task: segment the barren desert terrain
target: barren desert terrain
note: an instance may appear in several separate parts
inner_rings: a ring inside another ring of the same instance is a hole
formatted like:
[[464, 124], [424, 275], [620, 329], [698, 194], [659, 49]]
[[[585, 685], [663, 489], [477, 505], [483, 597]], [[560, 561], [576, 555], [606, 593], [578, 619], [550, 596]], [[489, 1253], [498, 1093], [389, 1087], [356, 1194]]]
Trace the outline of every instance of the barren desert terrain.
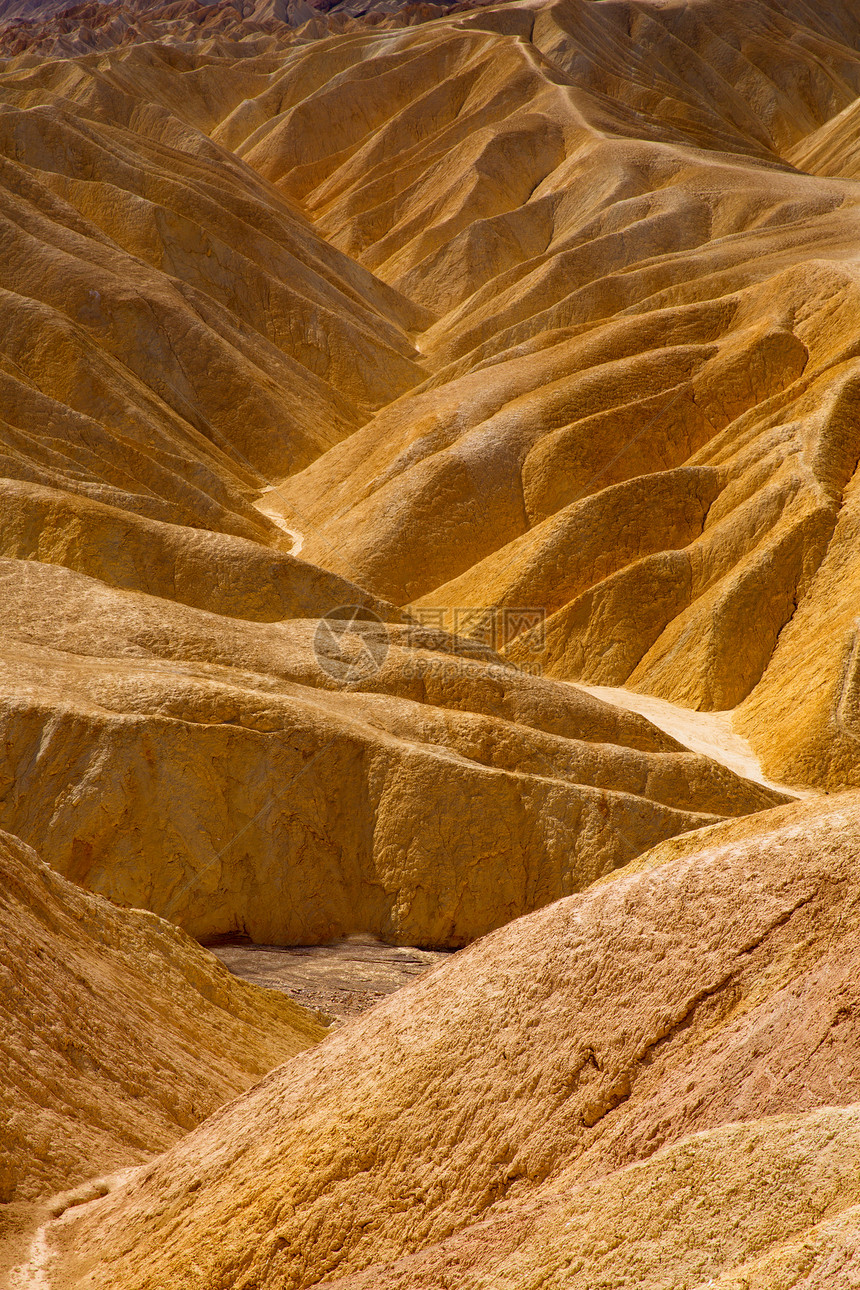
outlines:
[[0, 1283], [16, 1290], [818, 1290], [860, 1286], [860, 0], [443, 0], [0, 1]]

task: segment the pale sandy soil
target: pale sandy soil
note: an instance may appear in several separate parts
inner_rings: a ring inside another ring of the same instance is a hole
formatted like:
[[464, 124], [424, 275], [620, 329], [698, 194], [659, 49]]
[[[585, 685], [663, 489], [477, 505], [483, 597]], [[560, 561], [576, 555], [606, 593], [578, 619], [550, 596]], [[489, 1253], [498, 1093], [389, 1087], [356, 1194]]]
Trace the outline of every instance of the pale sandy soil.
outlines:
[[306, 947], [282, 947], [233, 942], [210, 945], [210, 949], [233, 974], [256, 985], [285, 992], [305, 1007], [324, 1013], [329, 1019], [340, 1022], [363, 1011], [450, 957], [450, 953], [387, 945], [370, 937], [355, 936], [329, 945]]
[[290, 554], [296, 557], [300, 555], [304, 541], [304, 534], [295, 528], [288, 526], [287, 521], [288, 510], [285, 502], [277, 488], [271, 487], [263, 492], [254, 504], [257, 510], [273, 521], [294, 540]]
[[619, 687], [590, 686], [577, 683], [577, 687], [604, 701], [640, 714], [692, 751], [706, 755], [749, 780], [780, 791], [799, 799], [817, 796], [814, 791], [774, 782], [765, 776], [758, 758], [748, 741], [734, 730], [732, 724], [733, 710], [713, 712], [698, 712], [650, 695], [642, 694]]

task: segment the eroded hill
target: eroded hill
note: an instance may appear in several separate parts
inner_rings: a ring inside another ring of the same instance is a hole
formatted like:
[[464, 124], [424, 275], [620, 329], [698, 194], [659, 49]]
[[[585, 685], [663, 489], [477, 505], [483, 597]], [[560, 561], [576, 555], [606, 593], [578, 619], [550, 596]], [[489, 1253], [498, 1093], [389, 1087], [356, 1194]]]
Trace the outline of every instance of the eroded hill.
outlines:
[[797, 805], [665, 843], [631, 871], [501, 929], [297, 1058], [59, 1232], [76, 1286], [142, 1289], [198, 1278], [200, 1285], [386, 1287], [556, 1287], [831, 1286], [845, 1284], [858, 1223], [857, 863], [858, 799], [855, 793], [830, 802]]
[[[320, 40], [279, 27], [257, 40], [140, 38], [73, 59], [20, 53], [0, 71], [3, 228], [3, 567], [9, 659], [0, 700], [8, 745], [0, 820], [78, 882], [179, 918], [199, 935], [236, 930], [299, 941], [352, 929], [424, 944], [455, 944], [573, 890], [675, 832], [780, 800], [617, 715], [604, 714], [559, 681], [633, 687], [696, 709], [731, 709], [772, 781], [835, 788], [856, 782], [853, 485], [855, 466], [855, 181], [799, 171], [789, 158], [832, 153], [860, 84], [853, 11], [816, 15], [799, 8], [564, 3], [465, 11], [405, 29], [363, 28]], [[334, 679], [313, 646], [313, 620], [345, 603], [392, 624], [385, 669], [365, 683]], [[525, 608], [546, 614], [545, 635], [485, 633], [480, 616]], [[204, 873], [193, 899], [173, 895]]]
[[0, 835], [2, 883], [0, 978], [2, 985], [3, 1068], [0, 1077], [0, 1205], [17, 1202], [73, 1187], [95, 1176], [150, 1159], [278, 1064], [322, 1038], [327, 1031], [312, 1014], [280, 995], [237, 982], [176, 927], [142, 910], [121, 910], [59, 877], [18, 840], [7, 834]]
[[[797, 0], [539, 0], [484, 6], [243, 4], [86, 4], [34, 17], [13, 0], [0, 36], [0, 804], [9, 1044], [3, 1198], [28, 1202], [111, 1169], [125, 1170], [23, 1219], [0, 1265], [22, 1287], [399, 1287], [828, 1287], [849, 1284], [857, 1242], [856, 835], [860, 732], [857, 523], [860, 12], [853, 2], [815, 9]], [[330, 1036], [288, 1001], [239, 986], [166, 919], [194, 935], [309, 946], [358, 932], [398, 945], [469, 948]]]
[[[318, 623], [303, 615], [269, 623], [221, 615], [150, 595], [110, 588], [98, 579], [47, 562], [0, 560], [6, 630], [0, 673], [6, 692], [3, 819], [64, 874], [118, 901], [151, 908], [200, 937], [239, 931], [262, 943], [311, 944], [360, 930], [399, 944], [458, 946], [625, 863], [664, 837], [775, 804], [785, 797], [681, 746], [647, 721], [563, 684], [522, 674], [485, 649], [451, 642], [420, 628], [368, 620], [366, 631], [385, 653], [366, 680], [343, 679], [341, 651], [328, 658], [319, 646]], [[300, 579], [307, 567], [294, 560], [289, 566]]]

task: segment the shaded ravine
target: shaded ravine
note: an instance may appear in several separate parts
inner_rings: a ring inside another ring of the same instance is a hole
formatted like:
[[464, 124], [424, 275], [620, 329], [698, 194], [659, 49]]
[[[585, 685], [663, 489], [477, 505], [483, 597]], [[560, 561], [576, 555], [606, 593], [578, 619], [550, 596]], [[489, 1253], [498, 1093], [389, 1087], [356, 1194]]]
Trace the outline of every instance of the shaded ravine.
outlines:
[[359, 1014], [450, 958], [452, 951], [435, 951], [386, 944], [370, 936], [355, 935], [328, 945], [290, 947], [258, 945], [225, 937], [208, 947], [232, 974], [254, 985], [283, 992], [305, 1007], [323, 1014], [326, 1024], [340, 1024]]

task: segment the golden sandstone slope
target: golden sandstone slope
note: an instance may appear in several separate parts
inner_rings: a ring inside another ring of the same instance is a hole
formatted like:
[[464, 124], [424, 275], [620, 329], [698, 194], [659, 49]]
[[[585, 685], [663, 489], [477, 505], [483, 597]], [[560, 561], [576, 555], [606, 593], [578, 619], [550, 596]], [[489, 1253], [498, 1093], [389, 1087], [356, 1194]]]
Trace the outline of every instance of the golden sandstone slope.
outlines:
[[[860, 657], [856, 480], [860, 383], [856, 118], [860, 92], [860, 11], [850, 2], [815, 8], [796, 0], [523, 0], [459, 11], [416, 25], [288, 26], [217, 9], [77, 27], [0, 34], [0, 306], [0, 727], [0, 827], [6, 829], [12, 964], [48, 960], [16, 1035], [15, 1132], [44, 1162], [21, 1182], [27, 1198], [98, 1170], [147, 1161], [38, 1230], [13, 1284], [118, 1288], [501, 1287], [848, 1287], [858, 1240], [857, 793], [860, 782]], [[285, 1003], [248, 994], [159, 915], [200, 938], [241, 931], [257, 941], [312, 944], [358, 930], [398, 943], [468, 948], [427, 977], [294, 1058], [182, 1138], [179, 1133], [319, 1033]], [[803, 802], [686, 747], [639, 714], [593, 696], [576, 681], [717, 714]], [[178, 1073], [136, 1086], [141, 1034]], [[343, 638], [317, 620], [347, 605], [358, 615]], [[69, 1030], [60, 994], [82, 1010], [84, 1045]]]
[[241, 1286], [276, 1290], [330, 1284], [352, 1288], [593, 1287], [848, 1286], [860, 1220], [858, 1004], [858, 794], [790, 806], [665, 843], [625, 873], [521, 919], [479, 942], [283, 1067], [54, 1234], [66, 1252], [60, 1266], [79, 1287]]
[[[818, 12], [802, 4], [595, 4], [588, 0], [463, 12], [409, 30], [360, 30], [316, 41], [312, 31], [205, 40], [134, 44], [70, 60], [10, 59], [3, 74], [8, 156], [29, 218], [15, 217], [14, 291], [32, 304], [10, 338], [17, 430], [62, 422], [52, 458], [15, 442], [15, 474], [68, 491], [71, 438], [75, 493], [134, 513], [119, 531], [162, 551], [144, 518], [269, 546], [285, 540], [248, 505], [249, 493], [279, 481], [303, 556], [398, 604], [449, 610], [527, 605], [550, 611], [545, 668], [564, 679], [629, 685], [699, 709], [732, 709], [774, 779], [834, 788], [857, 779], [853, 531], [856, 200], [851, 122], [860, 81], [852, 6]], [[42, 558], [70, 560], [40, 528], [46, 501], [27, 495]], [[28, 237], [52, 244], [50, 288], [44, 251], [21, 275]], [[38, 361], [44, 403], [18, 385]], [[107, 439], [97, 461], [74, 436]], [[28, 345], [31, 327], [51, 335], [50, 349]], [[533, 657], [528, 640], [509, 645], [515, 662]], [[104, 577], [100, 538], [92, 572]]]
[[[546, 605], [551, 614], [545, 663], [553, 676], [638, 688], [695, 708], [740, 710], [738, 720], [773, 776], [835, 788], [857, 780], [854, 662], [853, 479], [860, 449], [856, 432], [856, 189], [852, 180], [799, 173], [789, 161], [812, 135], [818, 171], [834, 159], [821, 134], [858, 97], [857, 19], [850, 5], [818, 12], [804, 5], [558, 4], [498, 9], [385, 40], [368, 109], [367, 55], [294, 106], [312, 66], [342, 55], [340, 46], [313, 46], [271, 104], [279, 113], [266, 122], [255, 105], [243, 105], [215, 133], [309, 210], [330, 239], [437, 315], [420, 346], [431, 377], [287, 483], [286, 494], [317, 526], [304, 551], [324, 564], [332, 546], [368, 588], [393, 600], [428, 606]], [[338, 131], [298, 129], [333, 112]], [[529, 657], [528, 642], [513, 642], [514, 659]]]
[[[358, 929], [404, 943], [457, 946], [620, 865], [667, 836], [784, 800], [561, 682], [520, 672], [481, 643], [409, 626], [399, 609], [509, 542], [524, 526], [522, 479], [581, 383], [604, 403], [630, 386], [698, 372], [718, 402], [739, 336], [735, 298], [619, 319], [626, 341], [564, 334], [550, 300], [574, 255], [564, 221], [587, 190], [576, 178], [593, 165], [613, 189], [613, 142], [585, 124], [575, 99], [527, 32], [561, 33], [555, 9], [514, 8], [298, 44], [293, 36], [132, 45], [71, 59], [11, 58], [0, 72], [3, 248], [2, 647], [0, 821], [61, 872], [101, 893], [175, 919], [197, 936], [239, 931], [258, 939], [308, 943]], [[653, 486], [667, 508], [643, 508], [631, 484], [595, 520], [598, 555], [571, 544], [596, 578], [613, 549], [624, 568], [598, 585], [646, 579], [631, 622], [606, 622], [606, 657], [645, 650], [659, 608], [679, 604], [696, 568], [750, 592], [751, 569], [770, 569], [764, 616], [723, 631], [737, 675], [770, 648], [798, 568], [811, 576], [838, 499], [807, 483], [808, 468], [783, 444], [771, 484], [752, 487], [767, 462], [754, 445], [747, 473], [708, 466], [665, 469]], [[314, 645], [316, 617], [345, 603], [392, 624], [385, 668], [358, 685], [321, 661]], [[716, 207], [722, 182], [810, 184], [755, 157], [711, 165]], [[804, 343], [782, 328], [768, 331], [761, 350], [778, 383], [800, 363]], [[723, 675], [704, 630], [683, 674], [690, 685]], [[506, 340], [483, 323], [484, 356], [473, 352], [479, 311], [507, 299]], [[659, 238], [675, 217], [644, 219], [642, 201], [630, 198], [636, 238]], [[816, 196], [816, 217], [840, 236], [847, 217]], [[558, 613], [552, 616], [546, 663], [566, 681], [572, 669], [556, 666]], [[514, 207], [544, 232], [505, 232]], [[621, 150], [652, 149], [658, 170], [668, 145], [622, 140]], [[726, 506], [742, 490], [752, 529]], [[473, 293], [454, 307], [432, 282]], [[540, 603], [541, 586], [524, 581], [520, 604]], [[723, 518], [701, 544], [696, 534], [721, 506]], [[580, 477], [561, 465], [550, 473], [558, 488]], [[697, 198], [699, 235], [717, 236]], [[478, 598], [506, 604], [488, 577]], [[631, 505], [652, 535], [637, 538]], [[562, 197], [540, 195], [553, 174]], [[600, 434], [613, 453], [619, 427]], [[720, 703], [742, 698], [741, 681]]]
[[138, 1163], [161, 1151], [271, 1068], [324, 1036], [325, 1028], [288, 998], [235, 981], [213, 958], [172, 925], [143, 910], [123, 911], [60, 878], [14, 837], [3, 833], [0, 837], [0, 996], [2, 1011], [2, 1069], [0, 1073], [0, 1200], [5, 1204], [75, 1185], [99, 1173]]
[[0, 665], [6, 695], [2, 821], [66, 875], [116, 900], [153, 909], [201, 937], [239, 930], [262, 942], [313, 944], [358, 930], [404, 944], [460, 945], [625, 863], [661, 838], [785, 800], [703, 756], [688, 752], [645, 720], [560, 683], [522, 675], [477, 646], [446, 655], [435, 637], [416, 628], [392, 626], [379, 671], [353, 684], [323, 671], [314, 645], [318, 625], [303, 618], [264, 623], [228, 617], [129, 591], [50, 563], [0, 560], [7, 641]]

